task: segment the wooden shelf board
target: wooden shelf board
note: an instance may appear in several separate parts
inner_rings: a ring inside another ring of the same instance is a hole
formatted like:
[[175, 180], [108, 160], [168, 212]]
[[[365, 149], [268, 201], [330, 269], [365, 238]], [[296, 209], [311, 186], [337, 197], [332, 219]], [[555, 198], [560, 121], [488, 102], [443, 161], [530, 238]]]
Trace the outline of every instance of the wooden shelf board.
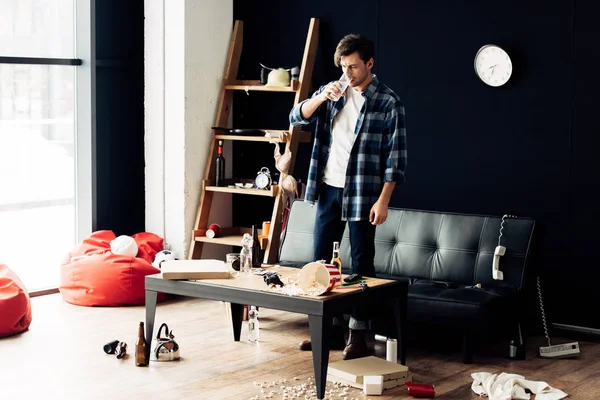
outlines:
[[[221, 236], [212, 239], [205, 236], [206, 229], [202, 229], [194, 230], [194, 240], [198, 242], [209, 243], [220, 245], [228, 245], [241, 247], [241, 241], [245, 232], [251, 234], [251, 229], [242, 227], [226, 227], [222, 229]], [[260, 239], [261, 249], [265, 249], [268, 244], [268, 237], [264, 237]], [[261, 229], [257, 230], [260, 237], [262, 231]]]
[[237, 194], [252, 195], [270, 197], [276, 197], [279, 192], [278, 185], [272, 185], [271, 190], [266, 190], [254, 188], [234, 188], [214, 186], [210, 185], [206, 185], [206, 180], [205, 182], [204, 189], [207, 191], [230, 193]]
[[298, 91], [300, 86], [299, 81], [292, 81], [292, 85], [284, 87], [272, 86], [268, 86], [261, 84], [259, 80], [235, 80], [231, 81], [224, 81], [224, 88], [227, 90], [258, 91], [281, 92], [294, 92]]
[[[264, 130], [271, 133], [274, 137], [254, 136], [249, 136], [229, 134], [215, 134], [215, 139], [222, 140], [251, 141], [254, 142], [283, 143], [287, 143], [287, 136], [284, 136], [284, 132], [289, 132], [284, 130]], [[311, 132], [305, 131], [301, 131], [297, 133], [299, 136], [299, 143], [309, 143], [313, 140], [311, 140]]]

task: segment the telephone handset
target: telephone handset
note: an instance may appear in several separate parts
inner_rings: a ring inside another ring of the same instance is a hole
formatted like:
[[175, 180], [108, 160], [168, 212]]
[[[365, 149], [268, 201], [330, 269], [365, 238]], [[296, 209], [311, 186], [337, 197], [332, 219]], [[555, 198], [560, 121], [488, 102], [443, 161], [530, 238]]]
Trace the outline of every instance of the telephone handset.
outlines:
[[500, 257], [505, 255], [506, 251], [506, 247], [501, 245], [501, 239], [503, 235], [504, 225], [506, 218], [518, 218], [513, 215], [509, 215], [505, 214], [502, 218], [498, 240], [498, 244], [496, 248], [495, 248], [492, 267], [492, 276], [494, 280], [504, 280], [503, 272], [499, 268], [500, 261]]

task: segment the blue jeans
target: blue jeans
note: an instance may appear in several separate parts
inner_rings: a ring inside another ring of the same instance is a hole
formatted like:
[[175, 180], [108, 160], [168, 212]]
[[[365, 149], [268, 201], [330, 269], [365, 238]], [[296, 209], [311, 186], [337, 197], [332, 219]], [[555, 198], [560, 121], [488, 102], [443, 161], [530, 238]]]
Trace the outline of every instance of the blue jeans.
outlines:
[[[324, 260], [328, 262], [332, 259], [333, 242], [340, 242], [347, 222], [341, 220], [343, 189], [329, 186], [322, 182], [319, 192], [314, 232], [314, 260]], [[352, 262], [352, 272], [368, 277], [376, 277], [374, 265], [375, 248], [374, 244], [376, 227], [368, 221], [348, 221]], [[367, 304], [354, 308], [352, 315], [356, 321], [367, 321]], [[353, 323], [352, 319], [350, 323], [352, 328]]]

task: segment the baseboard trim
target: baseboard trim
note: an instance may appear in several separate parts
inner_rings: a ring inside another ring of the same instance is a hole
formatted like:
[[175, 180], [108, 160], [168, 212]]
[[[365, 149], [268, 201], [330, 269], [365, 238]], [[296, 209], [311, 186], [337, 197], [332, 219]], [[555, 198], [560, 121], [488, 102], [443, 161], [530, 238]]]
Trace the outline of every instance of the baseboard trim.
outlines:
[[600, 341], [600, 329], [585, 327], [569, 325], [557, 323], [551, 323], [556, 333], [564, 335], [570, 337], [578, 338], [582, 338], [585, 340]]

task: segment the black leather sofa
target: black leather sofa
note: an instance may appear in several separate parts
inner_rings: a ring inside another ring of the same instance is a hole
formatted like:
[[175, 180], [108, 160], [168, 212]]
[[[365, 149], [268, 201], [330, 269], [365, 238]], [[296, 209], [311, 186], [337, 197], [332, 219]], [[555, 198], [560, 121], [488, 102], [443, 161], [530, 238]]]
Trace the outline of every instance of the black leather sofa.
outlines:
[[[376, 239], [375, 270], [379, 278], [409, 280], [408, 305], [408, 323], [417, 323], [437, 326], [441, 325], [459, 330], [463, 338], [463, 361], [469, 363], [473, 361], [474, 345], [481, 336], [502, 331], [507, 333], [506, 337], [515, 340], [516, 352], [524, 357], [524, 347], [522, 329], [525, 308], [524, 285], [535, 223], [531, 218], [505, 219], [501, 245], [506, 247], [506, 254], [501, 258], [500, 269], [503, 273], [504, 280], [494, 280], [492, 274], [492, 263], [495, 249], [498, 243], [502, 217], [400, 209], [390, 209], [387, 221], [376, 229]], [[300, 267], [313, 260], [313, 231], [316, 207], [301, 200], [296, 200], [292, 204], [286, 227], [282, 237], [279, 258], [280, 265]], [[347, 228], [340, 245], [344, 273], [351, 274], [351, 262], [349, 238]], [[473, 288], [479, 283], [482, 289]]]

